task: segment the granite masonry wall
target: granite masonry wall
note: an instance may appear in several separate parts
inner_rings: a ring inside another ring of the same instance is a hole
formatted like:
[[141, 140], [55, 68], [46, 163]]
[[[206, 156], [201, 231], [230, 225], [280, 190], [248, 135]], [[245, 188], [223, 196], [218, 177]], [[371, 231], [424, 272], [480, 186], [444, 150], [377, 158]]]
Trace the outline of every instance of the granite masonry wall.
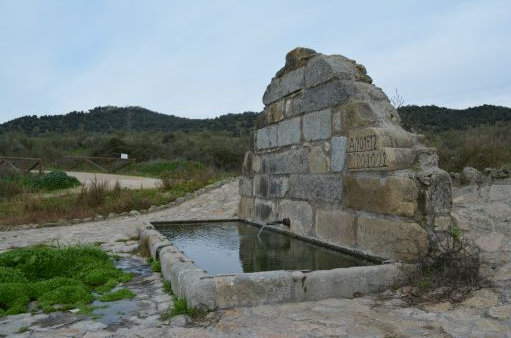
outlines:
[[243, 175], [240, 181], [241, 200], [239, 210], [240, 217], [264, 223], [290, 218], [290, 231], [299, 235], [312, 238], [356, 252], [391, 259], [413, 261], [421, 251], [426, 250], [429, 241], [440, 238], [450, 227], [451, 183], [449, 175], [437, 167], [436, 149], [426, 148], [421, 141], [421, 136], [407, 132], [401, 128], [399, 115], [383, 91], [373, 84], [364, 67], [354, 61], [339, 55], [324, 55], [307, 48], [296, 48], [287, 54], [285, 65], [272, 80], [263, 96], [264, 110], [260, 116], [251, 151], [246, 153], [243, 165]]

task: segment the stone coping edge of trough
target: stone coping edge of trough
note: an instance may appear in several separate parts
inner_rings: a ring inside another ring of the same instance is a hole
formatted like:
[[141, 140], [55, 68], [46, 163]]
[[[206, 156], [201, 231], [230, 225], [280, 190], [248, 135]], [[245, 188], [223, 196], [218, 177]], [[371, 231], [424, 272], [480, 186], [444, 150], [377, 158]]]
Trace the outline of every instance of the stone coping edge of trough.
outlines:
[[199, 267], [149, 223], [143, 223], [138, 228], [141, 246], [145, 247], [154, 259], [160, 259], [162, 277], [171, 283], [173, 292], [180, 298], [185, 298], [190, 306], [210, 310], [261, 305], [266, 304], [320, 300], [330, 298], [351, 298], [358, 295], [380, 292], [390, 287], [399, 285], [404, 283], [411, 272], [417, 267], [413, 264], [395, 263], [367, 266], [310, 271], [289, 271], [285, 270], [225, 275], [210, 275]]

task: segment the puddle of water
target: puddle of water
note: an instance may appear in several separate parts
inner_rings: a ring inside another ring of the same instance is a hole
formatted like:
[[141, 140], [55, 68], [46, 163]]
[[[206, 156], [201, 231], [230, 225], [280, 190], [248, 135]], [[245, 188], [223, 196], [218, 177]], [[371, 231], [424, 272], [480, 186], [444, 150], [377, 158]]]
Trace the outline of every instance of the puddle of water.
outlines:
[[137, 313], [139, 302], [135, 300], [120, 300], [113, 302], [106, 302], [94, 301], [92, 305], [94, 306], [98, 306], [99, 308], [94, 309], [93, 314], [95, 316], [101, 316], [96, 320], [107, 325], [110, 325], [118, 323], [131, 317]]
[[157, 224], [157, 229], [199, 266], [213, 275], [222, 274], [279, 270], [327, 270], [335, 268], [343, 268], [355, 266], [372, 265], [373, 263], [324, 247], [266, 229], [259, 234], [259, 228], [240, 222], [228, 222], [226, 223], [170, 224]]
[[[140, 301], [135, 299], [126, 299], [112, 302], [105, 302], [95, 301], [91, 304], [96, 307], [91, 314], [98, 317], [96, 320], [109, 326], [118, 324], [137, 314], [139, 309]], [[125, 272], [131, 273], [135, 274], [133, 280], [135, 283], [145, 277], [152, 275], [152, 271], [149, 265], [141, 261], [130, 258], [122, 258], [116, 261], [116, 266]], [[117, 287], [111, 291], [116, 291], [121, 287]], [[131, 282], [126, 283], [130, 284]]]
[[140, 276], [148, 276], [152, 275], [152, 271], [149, 265], [144, 263], [139, 260], [126, 257], [127, 258], [121, 258], [116, 261], [116, 266], [125, 272]]

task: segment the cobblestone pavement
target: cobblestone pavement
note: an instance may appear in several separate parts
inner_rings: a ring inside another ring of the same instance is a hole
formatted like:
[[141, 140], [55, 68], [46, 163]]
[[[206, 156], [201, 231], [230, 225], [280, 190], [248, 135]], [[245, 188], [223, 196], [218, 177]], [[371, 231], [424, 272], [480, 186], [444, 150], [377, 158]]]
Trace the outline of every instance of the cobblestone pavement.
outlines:
[[[219, 311], [208, 314], [204, 320], [190, 323], [184, 317], [176, 318], [169, 323], [158, 318], [171, 301], [161, 291], [161, 281], [158, 274], [142, 275], [129, 286], [137, 295], [137, 310], [118, 324], [106, 324], [101, 319], [95, 320], [70, 314], [60, 315], [34, 315], [26, 314], [0, 319], [0, 334], [24, 337], [155, 337], [159, 336], [174, 337], [322, 337], [326, 336], [381, 337], [511, 337], [511, 265], [509, 255], [509, 240], [511, 233], [511, 184], [501, 184], [500, 186], [482, 187], [473, 186], [457, 189], [455, 195], [453, 213], [460, 227], [476, 240], [476, 244], [483, 250], [483, 273], [491, 282], [492, 287], [474, 291], [461, 303], [455, 304], [448, 302], [424, 304], [410, 307], [400, 298], [406, 294], [406, 287], [393, 291], [389, 290], [381, 294], [352, 299], [330, 299], [322, 301], [268, 305]], [[223, 218], [233, 217], [238, 201], [237, 182], [232, 182], [170, 209], [149, 214], [65, 227], [2, 232], [0, 249], [50, 242], [57, 240], [61, 243], [92, 242], [105, 242], [101, 245], [105, 250], [119, 254], [127, 260], [135, 261], [141, 259], [127, 253], [137, 247], [135, 241], [119, 242], [114, 240], [133, 236], [137, 223], [145, 221], [178, 219]], [[15, 335], [22, 328], [29, 331]]]

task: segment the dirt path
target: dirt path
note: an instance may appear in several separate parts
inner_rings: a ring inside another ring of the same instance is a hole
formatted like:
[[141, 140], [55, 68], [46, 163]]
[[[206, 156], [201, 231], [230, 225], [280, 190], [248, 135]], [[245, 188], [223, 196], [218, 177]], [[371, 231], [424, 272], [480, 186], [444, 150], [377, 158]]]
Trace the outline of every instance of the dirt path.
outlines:
[[110, 186], [113, 186], [118, 180], [122, 187], [125, 187], [131, 189], [140, 189], [141, 187], [144, 189], [151, 189], [156, 187], [160, 184], [160, 180], [152, 178], [145, 177], [124, 175], [110, 174], [97, 173], [77, 172], [73, 172], [69, 171], [71, 172], [67, 172], [68, 175], [76, 177], [82, 184], [86, 184], [90, 182], [95, 179], [99, 181], [109, 182]]

